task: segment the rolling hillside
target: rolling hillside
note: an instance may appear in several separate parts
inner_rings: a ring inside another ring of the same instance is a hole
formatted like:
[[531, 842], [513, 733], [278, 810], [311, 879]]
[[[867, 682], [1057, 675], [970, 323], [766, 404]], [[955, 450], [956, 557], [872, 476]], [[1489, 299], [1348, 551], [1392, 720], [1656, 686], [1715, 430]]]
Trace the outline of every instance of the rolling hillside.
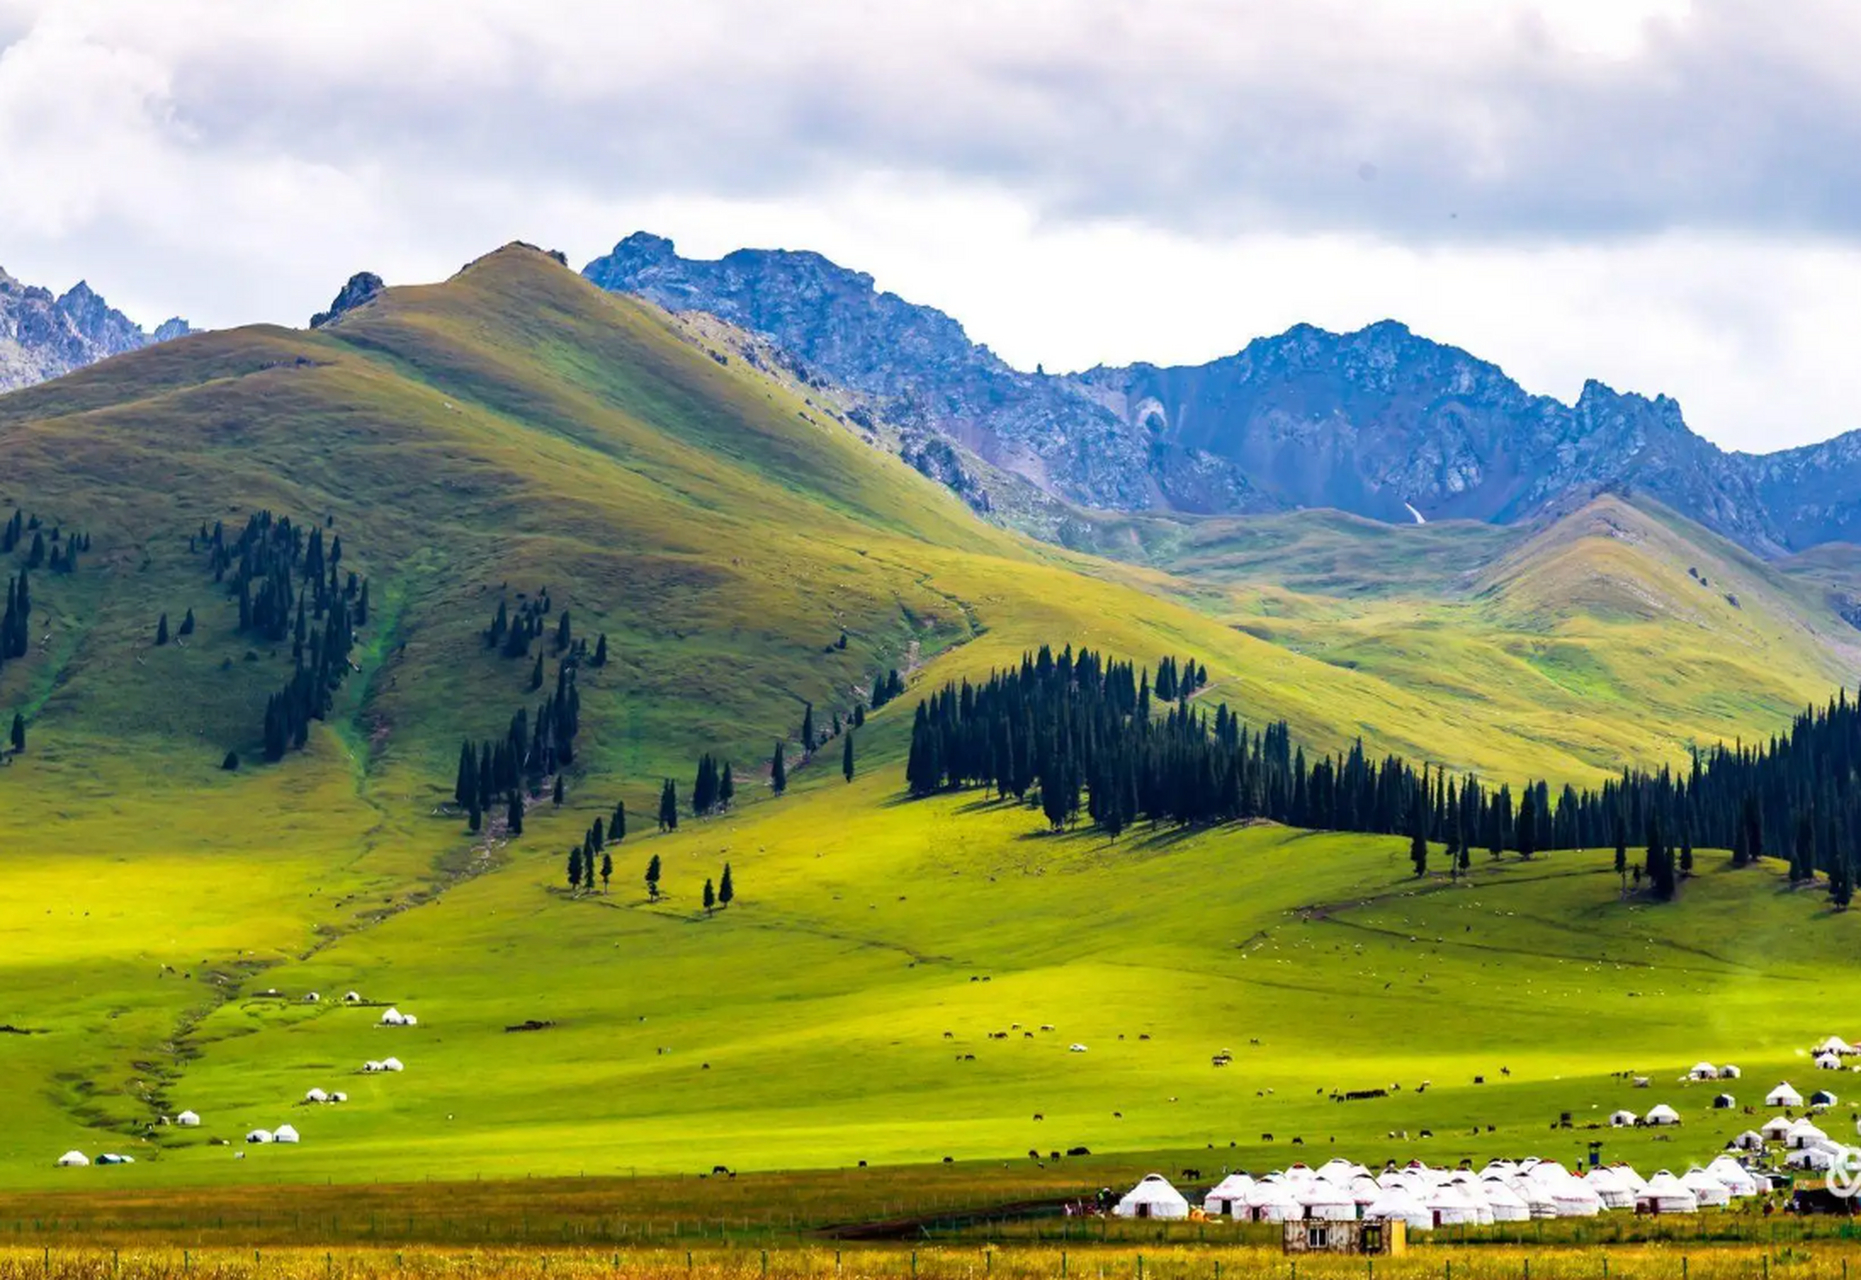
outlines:
[[[1564, 1075], [1602, 1106], [1608, 1068], [1578, 1049], [1543, 1047], [1544, 1026], [1603, 1027], [1611, 1059], [1740, 1055], [1781, 1067], [1809, 1026], [1749, 995], [1741, 1038], [1698, 1031], [1724, 991], [1808, 981], [1818, 947], [1847, 937], [1808, 897], [1706, 877], [1657, 925], [1622, 903], [1590, 855], [1482, 870], [1496, 912], [1528, 901], [1539, 922], [1513, 942], [1495, 916], [1439, 962], [1483, 1020], [1479, 1036], [1430, 1041], [1443, 994], [1328, 1000], [1285, 1035], [1281, 1009], [1436, 963], [1388, 917], [1414, 890], [1396, 842], [1259, 829], [1049, 839], [1032, 813], [957, 800], [902, 803], [899, 776], [913, 696], [876, 711], [857, 735], [858, 778], [841, 781], [838, 743], [803, 763], [801, 716], [847, 715], [893, 667], [917, 683], [980, 675], [1045, 642], [1083, 644], [1144, 663], [1190, 654], [1251, 723], [1282, 718], [1315, 750], [1365, 745], [1500, 778], [1594, 781], [1629, 763], [1679, 761], [1690, 744], [1766, 732], [1853, 672], [1848, 631], [1821, 587], [1761, 563], [1669, 513], [1609, 499], [1514, 537], [1447, 525], [1404, 531], [1303, 514], [1263, 525], [1132, 522], [1144, 564], [1095, 559], [1003, 532], [881, 447], [824, 392], [638, 300], [604, 293], [538, 251], [511, 245], [437, 285], [390, 290], [311, 333], [263, 327], [184, 337], [0, 399], [0, 507], [90, 539], [75, 574], [35, 571], [29, 652], [0, 666], [0, 709], [23, 712], [29, 745], [0, 776], [0, 1024], [0, 1063], [23, 1082], [0, 1140], [0, 1183], [41, 1182], [54, 1148], [127, 1146], [149, 1157], [130, 1177], [189, 1181], [254, 1177], [205, 1138], [300, 1118], [308, 1140], [263, 1176], [365, 1178], [394, 1173], [798, 1165], [1009, 1154], [1038, 1143], [1023, 1112], [1095, 1150], [1239, 1140], [1259, 1131], [1324, 1132], [1322, 1088], [1345, 1083], [1316, 1046], [1369, 1028], [1377, 1046], [1353, 1072], [1434, 1076], [1443, 1089], [1342, 1134], [1462, 1119], [1487, 1104], [1447, 1085], [1507, 1057], [1518, 1125], [1541, 1126]], [[261, 760], [265, 700], [292, 677], [292, 645], [246, 632], [200, 538], [217, 522], [232, 536], [259, 509], [338, 538], [371, 603], [328, 715], [279, 763]], [[607, 664], [576, 664], [581, 726], [560, 809], [538, 788], [522, 834], [471, 833], [450, 800], [461, 739], [490, 740], [556, 685], [564, 657], [549, 640], [566, 612], [578, 640], [607, 636]], [[1506, 992], [1563, 958], [1654, 943], [1594, 1001], [1544, 1007]], [[740, 786], [735, 812], [651, 833], [662, 777], [686, 795], [700, 752], [732, 760]], [[610, 896], [566, 897], [565, 849], [623, 799], [632, 818]], [[505, 658], [481, 637], [501, 604], [513, 615], [547, 595], [543, 637]], [[420, 1014], [404, 1040], [330, 1000], [351, 988]], [[1427, 886], [1413, 937], [1446, 936], [1472, 897]], [[739, 902], [704, 920], [695, 894], [730, 861]], [[1213, 1073], [1208, 1054], [1260, 1036], [1263, 1065]], [[403, 1076], [350, 1078], [387, 1044], [408, 1046]], [[198, 1136], [142, 1127], [185, 1106], [211, 1118]], [[348, 1109], [290, 1110], [312, 1084], [351, 1092]], [[789, 795], [769, 798], [766, 767], [778, 741], [794, 774]], [[664, 860], [668, 898], [646, 905], [639, 881], [653, 853]], [[1648, 965], [1672, 977], [1665, 1004], [1639, 1003]], [[1323, 916], [1320, 949], [1274, 956]], [[1797, 931], [1757, 967], [1743, 943]], [[1296, 957], [1296, 981], [1257, 972]]]

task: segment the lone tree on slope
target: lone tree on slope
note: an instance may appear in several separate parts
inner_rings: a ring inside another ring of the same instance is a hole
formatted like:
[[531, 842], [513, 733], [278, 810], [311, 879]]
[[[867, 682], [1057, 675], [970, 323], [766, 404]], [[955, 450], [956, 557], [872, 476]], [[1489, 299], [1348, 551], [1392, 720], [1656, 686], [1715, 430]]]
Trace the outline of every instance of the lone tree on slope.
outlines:
[[787, 775], [782, 742], [777, 741], [771, 761], [771, 785], [773, 793], [778, 796], [785, 792], [787, 781]]
[[854, 734], [848, 731], [844, 739], [842, 765], [842, 769], [845, 779], [849, 784], [855, 777]]
[[651, 900], [656, 901], [660, 898], [661, 860], [658, 854], [653, 854], [650, 859], [645, 874], [645, 883]]
[[734, 890], [732, 874], [730, 864], [726, 863], [723, 869], [718, 894], [718, 900], [721, 905], [727, 907], [734, 899]]
[[712, 881], [707, 877], [703, 889], [703, 906], [707, 916], [713, 913], [716, 903], [716, 893]]

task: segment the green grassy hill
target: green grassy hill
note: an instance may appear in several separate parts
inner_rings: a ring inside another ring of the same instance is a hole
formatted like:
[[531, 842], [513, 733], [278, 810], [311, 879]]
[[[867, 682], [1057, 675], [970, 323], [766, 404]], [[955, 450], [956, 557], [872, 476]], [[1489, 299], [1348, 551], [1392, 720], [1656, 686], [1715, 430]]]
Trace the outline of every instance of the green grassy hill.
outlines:
[[[891, 666], [922, 682], [981, 675], [1043, 642], [1083, 644], [1144, 662], [1188, 653], [1209, 667], [1218, 699], [1321, 750], [1365, 743], [1497, 777], [1592, 781], [1623, 764], [1680, 759], [1689, 743], [1768, 732], [1852, 671], [1846, 630], [1822, 593], [1661, 512], [1610, 500], [1524, 536], [1472, 527], [1388, 530], [1316, 515], [1261, 526], [1144, 534], [1147, 564], [1095, 560], [990, 527], [784, 376], [729, 358], [646, 304], [598, 291], [542, 254], [513, 245], [432, 287], [396, 289], [313, 334], [265, 327], [193, 336], [0, 399], [1, 501], [93, 539], [75, 576], [35, 574], [32, 652], [0, 669], [0, 706], [27, 714], [30, 749], [0, 773], [0, 1024], [0, 1063], [19, 1084], [0, 1135], [0, 1184], [44, 1182], [58, 1151], [121, 1146], [155, 1157], [121, 1174], [154, 1181], [829, 1163], [1256, 1141], [1260, 1132], [1365, 1141], [1392, 1128], [1458, 1125], [1502, 1092], [1512, 1134], [1610, 1098], [1609, 1068], [1736, 1055], [1780, 1069], [1817, 1019], [1764, 994], [1809, 983], [1848, 927], [1765, 877], [1704, 876], [1666, 913], [1621, 905], [1591, 857], [1483, 869], [1478, 890], [1413, 886], [1395, 844], [1267, 829], [1050, 839], [1028, 811], [900, 799], [899, 768], [913, 697], [882, 709], [859, 734], [860, 779], [840, 782], [837, 744], [804, 768], [794, 741], [804, 705], [845, 714]], [[263, 508], [326, 528], [370, 587], [373, 608], [328, 721], [279, 765], [257, 763], [262, 707], [291, 672], [290, 648], [254, 642], [188, 536]], [[561, 811], [539, 794], [522, 838], [472, 837], [448, 803], [460, 738], [494, 738], [532, 694], [530, 659], [503, 659], [479, 639], [494, 611], [546, 593], [580, 636], [608, 635], [611, 662], [579, 672], [583, 728]], [[705, 750], [738, 766], [739, 810], [659, 838], [641, 832], [664, 775], [686, 788]], [[565, 847], [622, 798], [635, 816], [612, 897], [571, 900], [560, 890]], [[204, 1139], [289, 1119], [307, 1144], [237, 1162]], [[423, 1025], [398, 1033], [327, 1000], [347, 989], [406, 1004]], [[1434, 1078], [1437, 1088], [1361, 1109], [1319, 1095], [1381, 1079]], [[1605, 951], [1616, 957], [1547, 1005], [1517, 989]], [[706, 921], [694, 895], [729, 860], [742, 898]], [[153, 1116], [188, 1106], [210, 1117], [200, 1134], [138, 1135]], [[790, 796], [768, 799], [765, 762], [782, 739], [796, 768]], [[638, 877], [653, 852], [667, 863], [668, 901], [644, 905]], [[345, 1109], [291, 1109], [312, 1084], [351, 1092]], [[195, 634], [157, 647], [156, 618], [193, 609]], [[356, 1077], [360, 1060], [402, 1047], [405, 1075]], [[1740, 1036], [1704, 1034], [1727, 991]], [[1514, 1069], [1503, 1090], [1465, 1083], [1497, 1060]]]

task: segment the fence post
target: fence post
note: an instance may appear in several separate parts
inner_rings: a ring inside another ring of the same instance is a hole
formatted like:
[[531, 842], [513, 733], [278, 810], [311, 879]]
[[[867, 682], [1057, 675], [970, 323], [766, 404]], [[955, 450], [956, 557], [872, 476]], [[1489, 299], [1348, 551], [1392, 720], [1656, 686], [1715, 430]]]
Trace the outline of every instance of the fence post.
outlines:
[[768, 1251], [765, 1249], [761, 1251], [761, 1267], [762, 1275], [766, 1277], [768, 1274]]
[[1144, 1268], [1143, 1256], [1140, 1252], [1136, 1257], [1136, 1274], [1137, 1280], [1143, 1280]]

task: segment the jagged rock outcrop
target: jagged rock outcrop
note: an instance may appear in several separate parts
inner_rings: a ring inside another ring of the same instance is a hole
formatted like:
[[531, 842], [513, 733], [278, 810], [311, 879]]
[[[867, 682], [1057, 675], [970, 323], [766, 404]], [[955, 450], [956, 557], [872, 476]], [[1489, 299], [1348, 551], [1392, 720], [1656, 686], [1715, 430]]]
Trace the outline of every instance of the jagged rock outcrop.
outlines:
[[185, 320], [172, 317], [150, 334], [112, 308], [83, 281], [58, 297], [45, 288], [26, 285], [0, 269], [0, 393], [56, 377], [99, 360], [191, 332]]
[[344, 314], [365, 304], [371, 300], [386, 287], [380, 276], [370, 272], [358, 272], [351, 276], [334, 298], [328, 310], [314, 314], [309, 322], [312, 329], [319, 328], [330, 323]]
[[1242, 512], [1326, 506], [1384, 520], [1454, 517], [1507, 522], [1575, 505], [1604, 490], [1640, 490], [1759, 553], [1774, 554], [1836, 538], [1861, 538], [1861, 433], [1802, 450], [1762, 457], [1726, 453], [1689, 430], [1675, 400], [1621, 393], [1592, 380], [1573, 405], [1528, 393], [1497, 366], [1387, 321], [1341, 335], [1304, 325], [1252, 342], [1234, 355], [1196, 366], [1098, 368], [1072, 376], [1017, 371], [968, 337], [945, 313], [876, 290], [872, 278], [807, 252], [740, 250], [713, 262], [681, 258], [669, 240], [641, 232], [584, 268], [586, 277], [606, 288], [640, 294], [673, 311], [702, 310], [759, 334], [834, 381], [876, 398], [895, 423], [942, 435], [1058, 497], [1101, 509]]

